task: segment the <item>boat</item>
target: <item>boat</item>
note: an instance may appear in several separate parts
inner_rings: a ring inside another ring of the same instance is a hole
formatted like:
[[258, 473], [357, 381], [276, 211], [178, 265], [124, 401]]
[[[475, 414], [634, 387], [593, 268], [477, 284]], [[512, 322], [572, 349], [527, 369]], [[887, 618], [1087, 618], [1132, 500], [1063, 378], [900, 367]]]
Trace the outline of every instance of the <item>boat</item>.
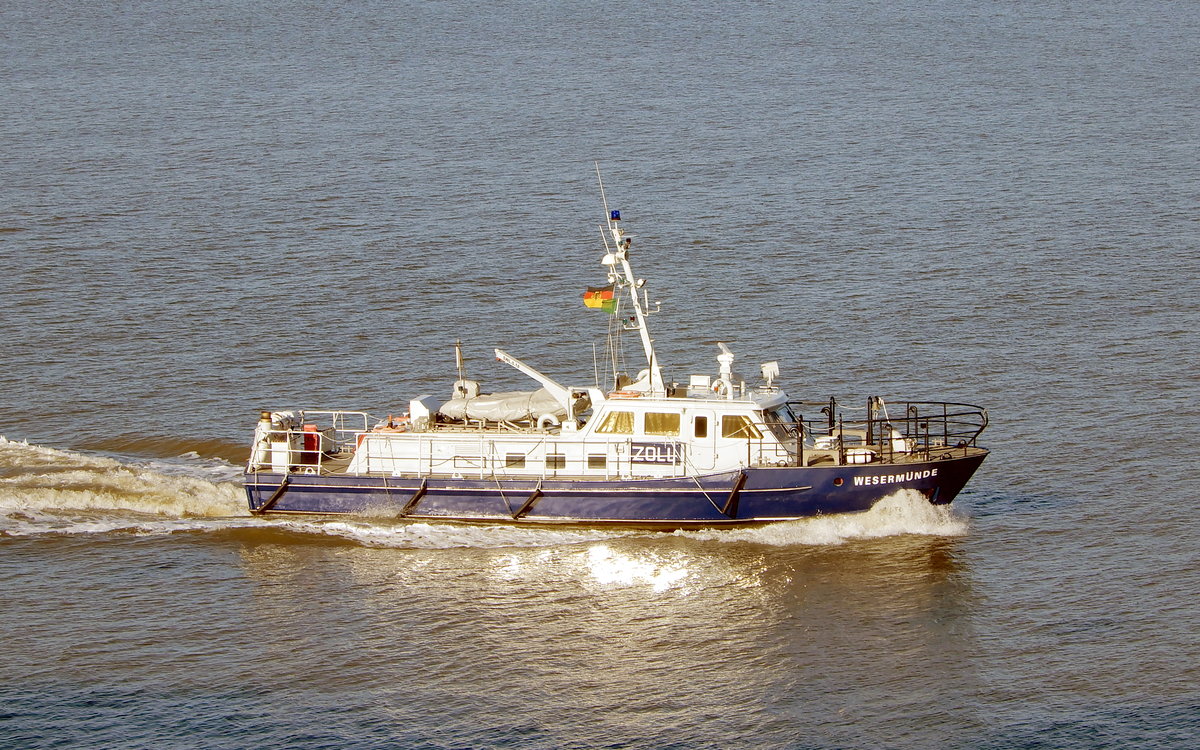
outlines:
[[[987, 409], [964, 403], [867, 399], [862, 408], [851, 408], [835, 399], [794, 400], [781, 388], [778, 362], [762, 363], [757, 380], [748, 383], [734, 372], [735, 353], [726, 343], [717, 343], [716, 372], [671, 381], [664, 375], [647, 322], [653, 313], [645, 283], [631, 268], [632, 236], [625, 231], [620, 210], [609, 209], [601, 179], [603, 286], [588, 287], [583, 303], [608, 315], [608, 372], [588, 386], [565, 385], [499, 348], [495, 358], [527, 375], [541, 387], [531, 391], [488, 393], [465, 375], [461, 343], [455, 343], [457, 375], [447, 397], [417, 395], [401, 413], [377, 419], [365, 411], [311, 410], [261, 411], [243, 484], [253, 514], [345, 514], [413, 520], [548, 525], [623, 526], [666, 530], [756, 525], [867, 510], [899, 490], [913, 490], [934, 504], [950, 504], [989, 454], [977, 441], [988, 422]], [[621, 346], [629, 341], [644, 365], [635, 375], [623, 372]]]

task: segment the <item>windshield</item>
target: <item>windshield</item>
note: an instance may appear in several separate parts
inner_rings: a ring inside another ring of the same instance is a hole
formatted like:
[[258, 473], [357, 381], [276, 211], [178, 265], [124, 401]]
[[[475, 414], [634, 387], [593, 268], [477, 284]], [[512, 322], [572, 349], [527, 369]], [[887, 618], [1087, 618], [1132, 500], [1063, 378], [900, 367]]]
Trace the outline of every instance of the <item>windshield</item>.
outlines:
[[789, 427], [793, 427], [796, 420], [786, 405], [776, 408], [764, 411], [764, 418], [767, 425], [776, 438], [782, 442], [787, 439], [789, 432]]

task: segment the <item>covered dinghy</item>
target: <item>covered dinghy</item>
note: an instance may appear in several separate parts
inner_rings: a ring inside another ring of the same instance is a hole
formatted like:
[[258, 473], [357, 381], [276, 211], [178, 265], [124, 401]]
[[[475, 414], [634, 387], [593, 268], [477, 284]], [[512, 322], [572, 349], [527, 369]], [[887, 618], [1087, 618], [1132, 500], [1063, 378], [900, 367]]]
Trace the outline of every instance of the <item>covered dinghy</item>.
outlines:
[[443, 404], [439, 409], [439, 413], [452, 419], [461, 420], [483, 420], [496, 422], [505, 421], [513, 422], [534, 421], [545, 415], [552, 415], [559, 420], [565, 419], [568, 414], [566, 407], [546, 389], [544, 388], [534, 391], [523, 391], [482, 394], [471, 397], [457, 396]]
[[588, 396], [572, 392], [560, 384], [500, 349], [494, 349], [497, 359], [510, 365], [541, 383], [544, 387], [535, 391], [521, 391], [480, 394], [478, 381], [460, 379], [454, 383], [454, 396], [439, 408], [439, 414], [454, 420], [482, 420], [496, 422], [511, 422], [538, 421], [543, 417], [552, 416], [556, 423], [584, 412], [591, 404]]

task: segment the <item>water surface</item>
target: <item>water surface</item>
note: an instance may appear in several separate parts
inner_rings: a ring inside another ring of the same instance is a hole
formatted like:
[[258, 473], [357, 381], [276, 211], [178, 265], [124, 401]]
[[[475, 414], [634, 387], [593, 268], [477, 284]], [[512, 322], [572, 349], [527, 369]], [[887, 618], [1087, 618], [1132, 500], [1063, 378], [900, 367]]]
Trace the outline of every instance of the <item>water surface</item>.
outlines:
[[[1194, 492], [1198, 333], [1197, 7], [1169, 2], [665, 4], [249, 3], [239, 0], [96, 5], [13, 1], [0, 8], [0, 134], [6, 147], [0, 193], [1, 383], [0, 442], [1, 741], [13, 747], [1118, 747], [1193, 748], [1200, 733]], [[490, 360], [497, 345], [561, 380], [588, 386], [604, 321], [579, 303], [584, 287], [603, 282], [595, 161], [634, 238], [634, 263], [664, 311], [650, 321], [669, 378], [715, 372], [716, 341], [730, 343], [745, 374], [775, 359], [793, 396], [864, 403], [867, 396], [962, 401], [989, 407], [991, 457], [950, 511], [897, 495], [871, 513], [754, 531], [659, 534], [492, 529], [371, 519], [253, 519], [244, 512], [237, 474], [259, 408], [341, 408], [400, 413], [411, 396], [450, 392], [454, 339], [463, 339], [470, 374], [492, 391], [525, 386], [523, 376]]]

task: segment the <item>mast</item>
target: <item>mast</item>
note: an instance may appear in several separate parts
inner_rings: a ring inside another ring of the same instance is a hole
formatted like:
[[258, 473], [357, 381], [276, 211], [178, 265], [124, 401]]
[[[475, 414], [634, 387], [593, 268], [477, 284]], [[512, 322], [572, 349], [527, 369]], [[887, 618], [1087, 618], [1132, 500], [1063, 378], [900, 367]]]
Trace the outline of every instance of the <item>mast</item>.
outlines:
[[[638, 292], [644, 285], [646, 281], [635, 279], [628, 258], [632, 237], [626, 237], [620, 226], [620, 210], [609, 210], [605, 195], [599, 167], [597, 162], [596, 171], [606, 215], [606, 227], [616, 249], [609, 250], [602, 260], [602, 264], [609, 268], [609, 280], [618, 286], [628, 289], [635, 315], [635, 326], [640, 336], [647, 361], [650, 377], [649, 392], [665, 395], [666, 391], [657, 357], [650, 337], [646, 320], [647, 313]], [[606, 237], [605, 244], [608, 250], [608, 241]]]

